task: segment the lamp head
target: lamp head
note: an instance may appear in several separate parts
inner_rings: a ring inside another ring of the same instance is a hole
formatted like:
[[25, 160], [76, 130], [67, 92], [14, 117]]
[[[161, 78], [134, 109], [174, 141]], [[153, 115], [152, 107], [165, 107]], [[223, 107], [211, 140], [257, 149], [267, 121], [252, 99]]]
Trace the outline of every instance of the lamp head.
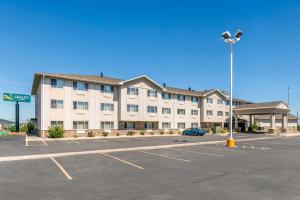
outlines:
[[227, 32], [223, 32], [222, 35], [223, 39], [226, 40], [230, 38], [231, 37], [231, 33], [230, 35], [229, 31], [225, 31]]
[[235, 38], [240, 39], [240, 38], [243, 34], [244, 33], [240, 30], [238, 30], [235, 34]]

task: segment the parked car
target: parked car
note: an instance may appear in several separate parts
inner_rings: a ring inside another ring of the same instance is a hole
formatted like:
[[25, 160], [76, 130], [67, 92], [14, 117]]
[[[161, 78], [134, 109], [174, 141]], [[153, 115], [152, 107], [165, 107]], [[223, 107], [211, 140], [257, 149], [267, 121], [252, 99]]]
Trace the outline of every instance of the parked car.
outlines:
[[205, 135], [205, 130], [201, 128], [190, 128], [185, 130], [182, 132], [182, 135], [199, 136], [201, 136]]

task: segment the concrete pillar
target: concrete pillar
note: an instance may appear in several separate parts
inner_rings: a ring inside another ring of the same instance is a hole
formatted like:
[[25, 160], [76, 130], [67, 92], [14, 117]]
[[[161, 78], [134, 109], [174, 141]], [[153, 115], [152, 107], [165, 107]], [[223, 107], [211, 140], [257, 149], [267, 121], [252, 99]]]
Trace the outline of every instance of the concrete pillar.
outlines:
[[250, 126], [249, 124], [250, 128], [254, 123], [254, 119], [253, 115], [250, 114], [249, 117], [249, 122]]
[[238, 119], [237, 115], [234, 115], [235, 122], [234, 120], [235, 124], [234, 122], [234, 128], [237, 129], [238, 129]]
[[287, 125], [288, 125], [287, 122], [288, 124], [287, 114], [282, 114], [282, 129], [287, 129], [288, 128]]
[[269, 128], [274, 129], [275, 129], [276, 125], [276, 122], [275, 115], [273, 112], [270, 116], [272, 117], [270, 117], [271, 121], [271, 127]]

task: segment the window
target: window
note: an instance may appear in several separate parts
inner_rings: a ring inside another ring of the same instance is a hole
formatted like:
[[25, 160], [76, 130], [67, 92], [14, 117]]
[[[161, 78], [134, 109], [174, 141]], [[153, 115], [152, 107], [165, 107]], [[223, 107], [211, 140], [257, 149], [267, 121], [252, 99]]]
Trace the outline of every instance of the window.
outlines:
[[110, 130], [114, 129], [114, 122], [110, 121], [104, 121], [106, 122], [101, 122], [101, 129], [106, 130]]
[[230, 101], [225, 101], [225, 105], [227, 106], [230, 105]]
[[51, 108], [63, 108], [63, 100], [59, 100], [51, 99]]
[[88, 83], [80, 82], [73, 82], [73, 90], [82, 91], [88, 91]]
[[74, 101], [73, 102], [73, 109], [80, 110], [88, 110], [88, 102]]
[[152, 89], [148, 90], [148, 97], [157, 97], [157, 91]]
[[124, 124], [124, 128], [130, 130], [135, 129], [135, 123], [133, 122], [125, 122]]
[[114, 87], [113, 86], [107, 85], [101, 85], [101, 92], [104, 93], [113, 93], [114, 89], [113, 91]]
[[217, 114], [217, 116], [223, 116], [223, 111], [218, 111]]
[[148, 106], [147, 109], [149, 113], [157, 113], [157, 107], [155, 106]]
[[212, 104], [213, 103], [213, 99], [211, 98], [207, 98], [207, 103]]
[[73, 121], [73, 129], [76, 130], [84, 130], [88, 129], [88, 121]]
[[191, 123], [191, 128], [198, 128], [198, 123]]
[[114, 111], [114, 104], [106, 103], [101, 103], [101, 111]]
[[63, 88], [64, 86], [64, 80], [56, 79], [51, 79], [51, 87], [54, 88]]
[[60, 126], [58, 127], [63, 127], [63, 121], [51, 121], [51, 127], [55, 127]]
[[198, 110], [191, 110], [191, 115], [198, 115]]
[[185, 96], [183, 95], [178, 95], [177, 97], [178, 101], [185, 101]]
[[138, 95], [138, 88], [131, 87], [127, 87], [127, 94], [134, 95]]
[[145, 122], [144, 124], [144, 128], [147, 129], [154, 129], [155, 127], [155, 123], [153, 122]]
[[184, 129], [185, 127], [185, 123], [181, 123], [183, 122], [177, 124], [178, 129]]
[[198, 103], [198, 98], [196, 97], [191, 97], [191, 101], [194, 103]]
[[213, 115], [213, 111], [211, 110], [207, 110], [207, 114], [208, 116], [212, 116]]
[[162, 99], [169, 100], [171, 99], [171, 94], [167, 93], [162, 93]]
[[177, 112], [178, 115], [185, 115], [185, 109], [178, 109]]
[[217, 103], [220, 105], [223, 105], [223, 100], [218, 99]]
[[171, 127], [171, 123], [169, 122], [162, 122], [162, 128], [165, 129], [170, 129]]
[[162, 108], [162, 114], [171, 114], [171, 109], [169, 108]]
[[128, 104], [127, 105], [127, 111], [130, 112], [138, 112], [138, 105]]
[[228, 118], [229, 115], [229, 112], [225, 112], [225, 114]]

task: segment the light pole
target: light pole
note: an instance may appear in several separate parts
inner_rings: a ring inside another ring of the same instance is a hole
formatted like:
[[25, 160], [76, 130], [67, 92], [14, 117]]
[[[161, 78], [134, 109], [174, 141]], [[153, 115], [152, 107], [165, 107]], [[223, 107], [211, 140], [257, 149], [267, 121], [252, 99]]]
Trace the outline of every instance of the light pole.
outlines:
[[[224, 42], [228, 43], [230, 46], [230, 125], [229, 123], [230, 131], [230, 138], [227, 139], [227, 146], [230, 147], [235, 147], [235, 142], [233, 138], [232, 129], [232, 106], [233, 86], [232, 78], [233, 78], [232, 70], [233, 66], [233, 51], [232, 53], [233, 44], [234, 44], [239, 41], [243, 33], [242, 31], [238, 30], [235, 35], [234, 38], [231, 38], [231, 34], [227, 31], [221, 34], [224, 40]], [[236, 118], [235, 120], [237, 120]]]

